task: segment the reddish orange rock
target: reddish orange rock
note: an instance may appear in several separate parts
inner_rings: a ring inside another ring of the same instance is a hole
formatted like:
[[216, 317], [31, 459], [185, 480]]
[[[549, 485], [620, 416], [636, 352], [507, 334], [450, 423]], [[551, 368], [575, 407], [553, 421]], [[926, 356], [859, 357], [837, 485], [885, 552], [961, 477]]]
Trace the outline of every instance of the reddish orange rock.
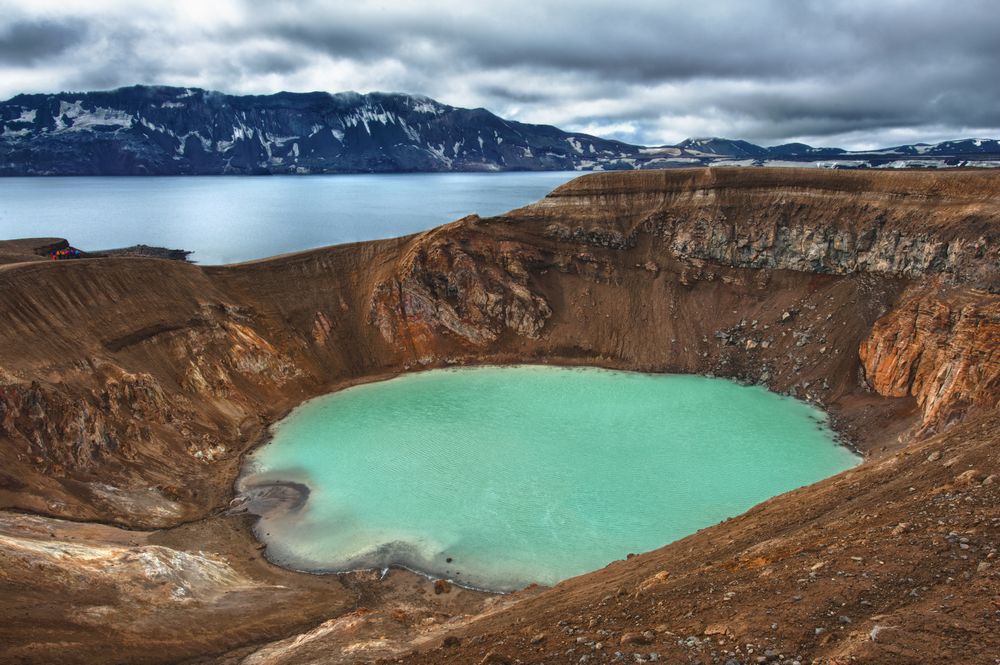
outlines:
[[869, 336], [860, 346], [859, 353], [869, 383], [879, 394], [895, 397], [914, 396], [922, 409], [922, 430], [950, 423], [971, 408], [993, 409], [1000, 401], [1000, 296], [971, 288], [942, 289], [932, 286], [912, 290], [901, 304], [876, 322]]

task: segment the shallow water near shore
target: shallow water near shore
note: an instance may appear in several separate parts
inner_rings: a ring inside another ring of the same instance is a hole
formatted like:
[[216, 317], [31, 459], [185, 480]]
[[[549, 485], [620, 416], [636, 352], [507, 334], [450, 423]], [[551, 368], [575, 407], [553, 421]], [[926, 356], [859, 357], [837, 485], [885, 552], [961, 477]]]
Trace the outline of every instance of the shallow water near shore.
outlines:
[[308, 571], [335, 571], [399, 565], [475, 587], [506, 592], [534, 582], [547, 585], [601, 567], [632, 552], [648, 551], [739, 513], [772, 496], [824, 478], [857, 464], [860, 458], [836, 442], [823, 412], [803, 402], [725, 380], [686, 375], [645, 374], [589, 368], [519, 366], [434, 370], [354, 387], [307, 402], [274, 427], [272, 441], [250, 455], [239, 489], [249, 493], [275, 486], [256, 530], [276, 563]]

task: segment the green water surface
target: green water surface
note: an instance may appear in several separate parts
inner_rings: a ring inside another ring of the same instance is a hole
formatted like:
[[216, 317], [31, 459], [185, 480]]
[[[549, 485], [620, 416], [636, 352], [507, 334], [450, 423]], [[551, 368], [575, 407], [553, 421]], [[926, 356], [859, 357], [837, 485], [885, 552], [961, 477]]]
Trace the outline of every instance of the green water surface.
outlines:
[[427, 371], [356, 387], [307, 402], [275, 427], [273, 441], [252, 455], [241, 486], [290, 480], [310, 487], [309, 499], [299, 509], [266, 514], [257, 527], [272, 559], [295, 568], [326, 571], [399, 565], [468, 585], [497, 590], [516, 589], [532, 582], [551, 584], [634, 553], [654, 549], [745, 510], [762, 500], [842, 471], [860, 460], [846, 448], [835, 443], [823, 412], [803, 402], [725, 380], [686, 375], [656, 375], [583, 368], [520, 366]]

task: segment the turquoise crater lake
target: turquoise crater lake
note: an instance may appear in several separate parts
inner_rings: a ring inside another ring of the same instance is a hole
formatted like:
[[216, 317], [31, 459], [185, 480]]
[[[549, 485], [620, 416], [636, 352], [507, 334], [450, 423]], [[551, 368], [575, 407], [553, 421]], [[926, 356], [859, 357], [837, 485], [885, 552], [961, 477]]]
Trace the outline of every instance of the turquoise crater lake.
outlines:
[[272, 489], [309, 488], [305, 500], [266, 510], [256, 528], [273, 561], [301, 570], [334, 571], [399, 565], [464, 584], [499, 591], [517, 589], [533, 582], [548, 584], [601, 567], [630, 553], [651, 550], [741, 512], [770, 497], [816, 481], [855, 465], [859, 458], [835, 441], [823, 412], [803, 402], [725, 380], [685, 375], [644, 374], [588, 368], [518, 366], [434, 370], [354, 387], [307, 402], [274, 427], [273, 440], [252, 454], [238, 488], [249, 496]]

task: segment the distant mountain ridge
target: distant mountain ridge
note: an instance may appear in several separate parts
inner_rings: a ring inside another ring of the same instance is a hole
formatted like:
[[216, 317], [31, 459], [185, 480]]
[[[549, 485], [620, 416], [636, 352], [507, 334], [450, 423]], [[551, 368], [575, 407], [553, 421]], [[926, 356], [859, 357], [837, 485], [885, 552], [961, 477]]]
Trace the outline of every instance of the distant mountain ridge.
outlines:
[[137, 86], [99, 92], [18, 95], [0, 104], [0, 175], [172, 175], [543, 170], [618, 170], [713, 165], [810, 165], [845, 168], [1000, 166], [1000, 140], [969, 139], [856, 152], [793, 143], [766, 148], [746, 141], [713, 137], [688, 139], [674, 146], [645, 147], [539, 125], [506, 120], [486, 110], [453, 107], [422, 96], [393, 93], [287, 93], [239, 96], [193, 88]]

